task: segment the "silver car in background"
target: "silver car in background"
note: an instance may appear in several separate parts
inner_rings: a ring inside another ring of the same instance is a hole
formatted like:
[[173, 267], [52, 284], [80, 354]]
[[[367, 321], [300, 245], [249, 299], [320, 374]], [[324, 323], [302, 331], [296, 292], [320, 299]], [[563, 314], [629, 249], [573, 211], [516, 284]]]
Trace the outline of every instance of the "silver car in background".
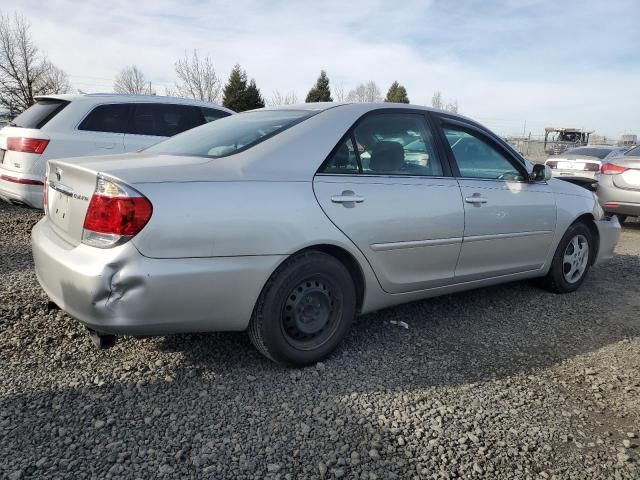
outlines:
[[626, 149], [622, 147], [604, 145], [602, 146], [586, 146], [576, 147], [568, 149], [561, 154], [549, 157], [544, 163], [552, 169], [553, 177], [561, 177], [568, 179], [579, 181], [589, 181], [593, 182], [597, 181], [601, 165], [613, 158], [623, 155]]
[[602, 165], [597, 190], [600, 203], [605, 212], [616, 215], [622, 224], [628, 216], [640, 217], [640, 145], [626, 152], [624, 156], [618, 157]]
[[266, 356], [285, 365], [308, 365], [328, 356], [346, 334], [355, 315], [414, 300], [511, 281], [539, 277], [549, 290], [560, 293], [575, 291], [583, 282], [591, 265], [611, 257], [621, 229], [616, 218], [605, 218], [593, 192], [552, 178], [548, 167], [530, 164], [493, 133], [470, 119], [441, 111], [409, 105], [316, 103], [246, 112], [185, 132], [139, 153], [116, 156], [53, 160], [48, 163], [45, 216], [32, 230], [32, 243], [37, 278], [50, 299], [88, 327], [96, 344], [104, 347], [115, 335], [160, 335], [179, 332], [247, 330], [254, 345]]

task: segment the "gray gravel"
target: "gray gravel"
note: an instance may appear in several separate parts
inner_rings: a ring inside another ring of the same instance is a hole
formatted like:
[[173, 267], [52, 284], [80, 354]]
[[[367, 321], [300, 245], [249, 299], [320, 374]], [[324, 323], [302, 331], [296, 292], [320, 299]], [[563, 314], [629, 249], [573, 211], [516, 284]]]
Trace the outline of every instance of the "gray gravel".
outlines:
[[[579, 293], [562, 296], [549, 294], [529, 282], [491, 288], [406, 305], [359, 318], [343, 347], [324, 363], [301, 370], [285, 370], [264, 359], [251, 346], [245, 334], [184, 335], [147, 339], [123, 339], [110, 351], [95, 351], [79, 324], [61, 312], [49, 312], [34, 275], [29, 244], [29, 229], [39, 217], [37, 212], [1, 204], [0, 219], [0, 475], [9, 478], [361, 478], [499, 478], [640, 478], [640, 295], [640, 223], [627, 223], [615, 261], [595, 269]], [[407, 322], [406, 329], [390, 320]]]

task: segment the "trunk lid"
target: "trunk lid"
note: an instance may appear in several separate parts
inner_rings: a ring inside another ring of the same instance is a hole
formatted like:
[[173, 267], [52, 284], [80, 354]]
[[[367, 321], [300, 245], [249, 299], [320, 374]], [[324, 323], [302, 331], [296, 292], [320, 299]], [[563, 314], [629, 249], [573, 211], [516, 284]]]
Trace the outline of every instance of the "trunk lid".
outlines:
[[640, 190], [640, 157], [619, 157], [612, 160], [610, 163], [628, 168], [628, 170], [618, 175], [613, 175], [613, 182], [616, 187], [629, 190]]
[[45, 212], [58, 235], [74, 246], [81, 243], [85, 216], [92, 196], [95, 190], [98, 172], [65, 161], [51, 160], [49, 163], [47, 184], [45, 188], [47, 199], [47, 204]]

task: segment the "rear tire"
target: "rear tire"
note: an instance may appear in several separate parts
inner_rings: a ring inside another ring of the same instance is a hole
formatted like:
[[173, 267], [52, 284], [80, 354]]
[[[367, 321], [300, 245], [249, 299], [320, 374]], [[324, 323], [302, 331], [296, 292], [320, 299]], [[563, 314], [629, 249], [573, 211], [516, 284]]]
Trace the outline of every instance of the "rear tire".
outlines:
[[249, 335], [253, 344], [262, 354], [280, 364], [292, 366], [303, 366], [313, 364], [325, 358], [335, 349], [345, 336], [354, 318], [356, 309], [356, 292], [353, 280], [347, 268], [333, 256], [317, 251], [306, 251], [292, 257], [279, 267], [266, 284], [257, 302], [249, 327]]
[[588, 226], [580, 222], [572, 225], [568, 228], [561, 240], [555, 252], [549, 272], [542, 280], [543, 286], [553, 293], [569, 293], [577, 290], [584, 281], [588, 273], [592, 260], [594, 240], [593, 235]]

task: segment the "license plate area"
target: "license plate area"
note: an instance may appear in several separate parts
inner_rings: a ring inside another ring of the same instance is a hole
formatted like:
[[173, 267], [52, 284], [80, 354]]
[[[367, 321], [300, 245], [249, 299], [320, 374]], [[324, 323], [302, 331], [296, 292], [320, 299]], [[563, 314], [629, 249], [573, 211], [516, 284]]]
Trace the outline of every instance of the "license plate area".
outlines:
[[584, 162], [572, 162], [560, 161], [557, 165], [558, 170], [559, 169], [570, 170], [584, 170], [585, 164]]
[[66, 232], [69, 229], [70, 207], [71, 196], [60, 192], [52, 188], [48, 188], [48, 213], [50, 218], [53, 223]]

